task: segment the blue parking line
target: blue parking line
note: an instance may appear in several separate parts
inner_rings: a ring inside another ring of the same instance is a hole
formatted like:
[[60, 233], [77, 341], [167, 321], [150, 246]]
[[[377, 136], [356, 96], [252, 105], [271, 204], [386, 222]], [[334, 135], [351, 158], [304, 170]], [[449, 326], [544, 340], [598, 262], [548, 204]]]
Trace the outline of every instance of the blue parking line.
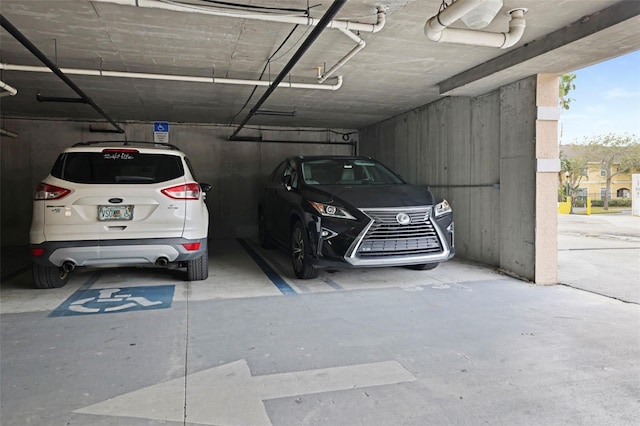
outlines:
[[276, 287], [280, 290], [283, 295], [297, 295], [296, 291], [284, 281], [274, 269], [243, 239], [237, 239], [238, 242], [247, 252], [263, 271]]

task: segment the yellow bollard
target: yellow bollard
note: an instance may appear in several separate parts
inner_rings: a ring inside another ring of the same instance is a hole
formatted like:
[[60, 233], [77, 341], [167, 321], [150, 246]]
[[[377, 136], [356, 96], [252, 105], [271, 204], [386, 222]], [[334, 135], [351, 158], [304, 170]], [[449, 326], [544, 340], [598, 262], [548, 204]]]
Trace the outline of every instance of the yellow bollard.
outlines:
[[588, 197], [586, 199], [586, 213], [587, 215], [591, 215], [591, 199], [592, 198]]

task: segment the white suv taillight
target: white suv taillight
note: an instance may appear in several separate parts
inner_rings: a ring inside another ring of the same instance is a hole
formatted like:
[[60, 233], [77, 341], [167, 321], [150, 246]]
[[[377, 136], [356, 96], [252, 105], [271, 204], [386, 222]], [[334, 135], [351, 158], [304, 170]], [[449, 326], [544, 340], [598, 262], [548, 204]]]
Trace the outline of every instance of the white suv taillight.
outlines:
[[44, 183], [39, 183], [35, 190], [34, 200], [54, 200], [63, 198], [71, 192], [71, 190]]
[[175, 186], [161, 190], [163, 194], [173, 199], [198, 200], [200, 196], [201, 189], [199, 183], [187, 183], [187, 184]]

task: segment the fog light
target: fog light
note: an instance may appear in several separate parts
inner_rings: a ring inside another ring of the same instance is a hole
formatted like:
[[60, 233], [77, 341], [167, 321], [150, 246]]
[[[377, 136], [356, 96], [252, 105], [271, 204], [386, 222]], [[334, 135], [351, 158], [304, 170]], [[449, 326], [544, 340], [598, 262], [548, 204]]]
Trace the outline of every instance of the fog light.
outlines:
[[323, 239], [327, 240], [336, 236], [337, 235], [339, 235], [337, 233], [331, 230], [326, 228], [322, 228], [321, 235]]

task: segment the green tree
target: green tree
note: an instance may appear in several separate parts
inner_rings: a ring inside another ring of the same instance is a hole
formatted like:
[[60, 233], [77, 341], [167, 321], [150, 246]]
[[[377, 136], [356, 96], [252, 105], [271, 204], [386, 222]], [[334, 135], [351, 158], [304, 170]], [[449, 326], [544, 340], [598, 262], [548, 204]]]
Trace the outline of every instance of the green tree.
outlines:
[[[574, 81], [576, 78], [576, 74], [568, 73], [560, 76], [559, 81], [559, 105], [562, 110], [569, 110], [571, 102], [575, 99], [569, 98], [569, 93], [575, 89], [575, 85]], [[560, 134], [559, 138], [561, 144], [563, 133], [563, 124], [564, 123], [560, 122]]]
[[568, 97], [569, 93], [573, 90], [575, 90], [576, 85], [572, 82], [576, 79], [576, 74], [570, 73], [561, 76], [559, 82], [559, 103], [560, 107], [564, 110], [570, 110], [570, 104], [574, 99]]
[[637, 135], [620, 135], [611, 133], [584, 138], [585, 144], [577, 146], [580, 158], [587, 158], [592, 162], [599, 162], [605, 178], [605, 191], [603, 203], [604, 209], [608, 211], [609, 195], [612, 179], [617, 175], [621, 173], [628, 173], [631, 169], [640, 167], [640, 140]]

